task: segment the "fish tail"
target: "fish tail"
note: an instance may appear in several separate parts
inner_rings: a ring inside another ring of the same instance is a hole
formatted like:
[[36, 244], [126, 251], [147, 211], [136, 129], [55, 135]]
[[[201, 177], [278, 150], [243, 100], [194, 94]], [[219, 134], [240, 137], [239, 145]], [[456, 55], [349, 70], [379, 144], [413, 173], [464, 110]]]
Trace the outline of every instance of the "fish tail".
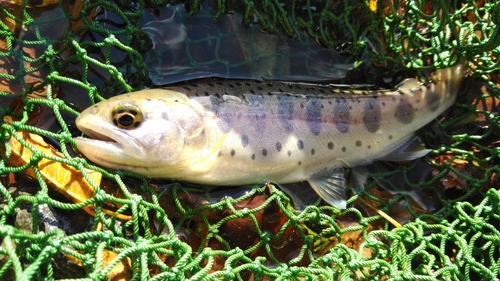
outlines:
[[464, 58], [455, 65], [444, 69], [438, 69], [432, 76], [432, 80], [437, 84], [442, 84], [446, 90], [437, 92], [443, 94], [442, 99], [450, 99], [454, 100], [456, 97], [466, 70], [467, 68], [467, 62]]

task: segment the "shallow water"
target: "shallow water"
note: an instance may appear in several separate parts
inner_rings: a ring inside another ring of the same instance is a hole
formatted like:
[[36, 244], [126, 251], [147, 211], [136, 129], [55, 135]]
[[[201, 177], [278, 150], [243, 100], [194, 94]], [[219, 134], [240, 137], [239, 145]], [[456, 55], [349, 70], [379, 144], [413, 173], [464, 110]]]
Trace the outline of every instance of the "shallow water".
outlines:
[[237, 14], [226, 14], [214, 21], [215, 12], [208, 1], [204, 1], [199, 12], [192, 17], [188, 16], [183, 5], [178, 5], [152, 9], [144, 9], [143, 19], [141, 24], [142, 30], [148, 34], [153, 43], [153, 47], [149, 53], [145, 55], [145, 60], [148, 64], [150, 77], [154, 84], [160, 85], [199, 78], [214, 77], [236, 79], [265, 79], [295, 81], [326, 81], [338, 80], [344, 77], [353, 66], [353, 58], [340, 56], [332, 50], [323, 47], [305, 35], [294, 38], [267, 33], [261, 30], [258, 24], [253, 24], [246, 28], [242, 24], [242, 17]]

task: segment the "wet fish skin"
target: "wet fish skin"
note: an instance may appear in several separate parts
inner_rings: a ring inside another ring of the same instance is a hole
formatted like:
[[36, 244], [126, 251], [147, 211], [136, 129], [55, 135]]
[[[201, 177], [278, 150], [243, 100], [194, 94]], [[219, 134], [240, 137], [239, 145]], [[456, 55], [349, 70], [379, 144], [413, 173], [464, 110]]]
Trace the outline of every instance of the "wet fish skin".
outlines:
[[[101, 102], [83, 111], [76, 120], [77, 127], [90, 138], [74, 138], [78, 148], [89, 160], [105, 167], [135, 172], [148, 177], [175, 179], [200, 184], [229, 186], [268, 182], [287, 183], [307, 180], [319, 195], [329, 203], [339, 208], [346, 208], [342, 167], [363, 165], [379, 159], [398, 160], [411, 160], [425, 155], [429, 150], [404, 151], [413, 141], [413, 133], [434, 119], [454, 103], [463, 74], [464, 64], [459, 64], [453, 67], [436, 71], [432, 78], [433, 82], [425, 87], [414, 79], [407, 79], [394, 90], [376, 91], [363, 91], [306, 84], [275, 82], [219, 82], [161, 89], [150, 89], [117, 96]], [[113, 114], [122, 107], [140, 111], [141, 123], [132, 128], [120, 128], [113, 124]]]

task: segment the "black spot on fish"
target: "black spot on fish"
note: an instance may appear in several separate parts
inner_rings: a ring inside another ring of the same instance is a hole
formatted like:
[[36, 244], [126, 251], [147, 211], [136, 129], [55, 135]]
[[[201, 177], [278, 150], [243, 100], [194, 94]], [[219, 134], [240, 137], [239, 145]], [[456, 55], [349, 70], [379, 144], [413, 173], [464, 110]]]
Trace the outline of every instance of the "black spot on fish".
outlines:
[[310, 99], [307, 104], [306, 107], [306, 119], [310, 130], [313, 135], [318, 135], [321, 131], [322, 124], [321, 111], [321, 100], [319, 99]]
[[276, 143], [276, 148], [279, 153], [282, 149], [282, 144], [279, 142]]
[[344, 98], [341, 103], [340, 100], [335, 100], [338, 101], [334, 104], [333, 121], [337, 129], [342, 133], [346, 133], [349, 131], [350, 123], [350, 107]]
[[298, 163], [299, 166], [302, 164], [300, 160]]
[[233, 148], [230, 153], [231, 156], [234, 156], [235, 155], [235, 151]]
[[395, 114], [395, 118], [400, 122], [404, 124], [408, 124], [412, 122], [414, 118], [414, 111], [413, 107], [406, 98], [401, 98], [401, 102], [397, 105]]
[[298, 149], [301, 150], [304, 148], [304, 145], [302, 140], [298, 140], [297, 145]]
[[256, 155], [254, 154], [252, 154], [251, 159], [254, 160], [255, 160]]
[[283, 96], [279, 95], [277, 99], [278, 99], [278, 117], [280, 124], [286, 131], [291, 132], [293, 129], [292, 124], [291, 122], [294, 109], [293, 102], [293, 98], [288, 96]]
[[357, 140], [359, 141], [356, 141], [355, 145], [358, 147], [360, 147], [362, 145], [361, 141]]
[[426, 104], [430, 111], [434, 112], [435, 111], [439, 108], [439, 102], [440, 102], [438, 94], [436, 92], [432, 91], [429, 90], [425, 95], [425, 100]]
[[288, 149], [287, 154], [290, 158], [291, 154], [291, 151], [289, 150]]
[[311, 155], [314, 155], [315, 153], [315, 149], [313, 149], [315, 148], [311, 149]]
[[367, 148], [370, 149], [371, 149], [371, 145], [368, 145]]
[[344, 147], [346, 146], [342, 147], [342, 151], [345, 152], [346, 151], [346, 147]]
[[263, 148], [262, 150], [262, 154], [263, 156], [267, 156], [267, 149]]
[[327, 146], [328, 148], [328, 149], [332, 150], [334, 147], [334, 146], [333, 142], [329, 142]]
[[246, 147], [249, 143], [249, 139], [248, 135], [244, 134], [241, 137], [241, 143], [243, 147]]
[[391, 135], [389, 135], [388, 138], [390, 140], [394, 137]]
[[381, 117], [381, 110], [379, 105], [377, 101], [375, 100], [371, 100], [365, 103], [364, 109], [363, 120], [364, 124], [368, 131], [373, 133], [374, 132], [378, 131], [380, 127]]

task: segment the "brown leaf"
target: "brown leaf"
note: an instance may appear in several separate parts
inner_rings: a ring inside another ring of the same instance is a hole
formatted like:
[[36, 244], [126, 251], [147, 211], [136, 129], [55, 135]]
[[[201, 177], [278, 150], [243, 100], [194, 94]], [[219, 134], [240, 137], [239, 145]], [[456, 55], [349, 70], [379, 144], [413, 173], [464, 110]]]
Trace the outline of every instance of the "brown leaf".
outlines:
[[[91, 198], [94, 194], [94, 190], [90, 184], [84, 177], [80, 171], [70, 166], [57, 161], [51, 160], [44, 157], [39, 160], [37, 165], [44, 180], [55, 190], [74, 202], [79, 203]], [[11, 153], [8, 160], [8, 164], [17, 167], [29, 164], [33, 155], [33, 151], [21, 144], [15, 137], [11, 137], [7, 143], [11, 146]], [[52, 157], [61, 158], [65, 158], [62, 154], [54, 149], [44, 141], [41, 136], [25, 131], [20, 131], [19, 136], [35, 149], [35, 151]], [[100, 185], [102, 174], [96, 171], [85, 169], [89, 177], [96, 185]], [[23, 172], [32, 178], [37, 178], [33, 168], [28, 168]], [[83, 209], [91, 215], [95, 215], [94, 211], [88, 206]]]

